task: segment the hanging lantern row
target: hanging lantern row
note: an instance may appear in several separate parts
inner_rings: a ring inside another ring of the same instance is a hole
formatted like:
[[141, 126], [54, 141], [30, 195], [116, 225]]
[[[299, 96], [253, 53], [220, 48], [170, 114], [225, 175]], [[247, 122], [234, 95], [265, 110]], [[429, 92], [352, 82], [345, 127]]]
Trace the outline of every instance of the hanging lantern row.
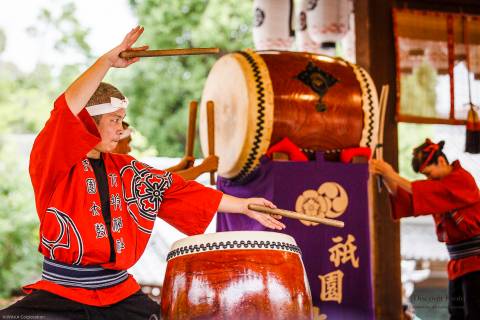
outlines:
[[253, 8], [254, 13], [253, 34], [254, 43], [257, 50], [287, 50], [291, 49], [295, 37], [300, 51], [306, 51], [318, 53], [322, 53], [327, 50], [335, 47], [336, 42], [344, 38], [349, 30], [349, 18], [352, 11], [352, 4], [351, 0], [301, 0], [299, 9], [296, 14], [296, 31], [293, 30], [293, 15], [294, 9], [293, 0], [255, 0]]
[[[398, 42], [399, 54], [399, 66], [402, 73], [410, 73], [417, 67], [423, 63], [429, 64], [441, 75], [448, 75], [448, 49], [447, 42], [421, 40], [417, 39], [403, 38], [399, 38]], [[470, 45], [471, 66], [470, 67], [476, 79], [480, 78], [480, 46], [476, 45]], [[465, 45], [459, 43], [455, 45], [455, 51], [454, 60], [455, 64], [466, 60], [466, 54]]]

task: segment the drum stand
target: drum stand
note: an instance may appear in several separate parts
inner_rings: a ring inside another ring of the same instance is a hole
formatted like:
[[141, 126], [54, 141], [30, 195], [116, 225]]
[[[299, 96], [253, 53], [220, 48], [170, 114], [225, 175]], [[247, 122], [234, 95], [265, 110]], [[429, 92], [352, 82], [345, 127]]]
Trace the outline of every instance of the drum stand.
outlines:
[[206, 172], [210, 172], [210, 182], [213, 186], [215, 183], [214, 174], [218, 167], [218, 159], [211, 159], [216, 157], [214, 154], [214, 129], [213, 102], [209, 101], [207, 105], [208, 123], [209, 132], [208, 136], [209, 142], [209, 158], [208, 162], [204, 161], [198, 166], [194, 166], [195, 159], [193, 154], [196, 126], [196, 121], [198, 105], [197, 101], [191, 101], [189, 107], [189, 116], [186, 141], [185, 155], [178, 164], [169, 168], [165, 169], [165, 171], [174, 172], [178, 174], [187, 180], [193, 180], [201, 174]]

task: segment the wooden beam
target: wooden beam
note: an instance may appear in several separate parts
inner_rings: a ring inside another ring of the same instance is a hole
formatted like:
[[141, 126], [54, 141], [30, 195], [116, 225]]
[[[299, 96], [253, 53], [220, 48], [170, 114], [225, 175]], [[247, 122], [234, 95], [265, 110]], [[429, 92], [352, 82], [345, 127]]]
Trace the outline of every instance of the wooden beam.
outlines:
[[409, 115], [401, 115], [401, 114], [396, 116], [396, 120], [399, 122], [413, 123], [426, 124], [438, 124], [459, 125], [466, 125], [467, 121], [466, 120], [452, 119], [448, 119], [425, 117]]
[[[373, 79], [379, 92], [382, 85], [387, 83], [390, 87], [391, 93], [388, 98], [384, 128], [384, 159], [398, 169], [398, 154], [397, 127], [395, 119], [395, 98], [396, 94], [395, 65], [395, 57], [393, 37], [393, 27], [391, 10], [393, 4], [393, 0], [363, 0], [354, 2], [356, 38], [356, 62], [368, 71]], [[371, 179], [369, 194], [371, 213], [371, 233], [373, 272], [373, 282], [376, 319], [402, 319], [402, 306], [400, 258], [400, 232], [399, 223], [392, 220], [389, 210], [389, 200], [385, 190], [379, 195], [374, 179]]]
[[450, 12], [461, 13], [480, 14], [480, 2], [477, 0], [397, 0], [395, 2], [397, 7], [401, 8], [422, 9], [436, 11]]

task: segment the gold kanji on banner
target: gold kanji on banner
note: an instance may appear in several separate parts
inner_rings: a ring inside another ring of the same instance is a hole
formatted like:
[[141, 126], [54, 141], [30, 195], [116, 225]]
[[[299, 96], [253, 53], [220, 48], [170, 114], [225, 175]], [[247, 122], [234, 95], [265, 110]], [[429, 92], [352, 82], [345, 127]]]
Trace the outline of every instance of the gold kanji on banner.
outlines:
[[337, 243], [329, 249], [330, 255], [330, 261], [334, 263], [335, 267], [339, 267], [340, 263], [344, 264], [351, 260], [353, 268], [359, 268], [359, 258], [354, 256], [357, 248], [353, 243], [355, 241], [355, 237], [353, 235], [349, 234], [345, 243], [342, 243], [343, 239], [341, 236], [336, 237], [332, 238], [332, 242]]
[[343, 278], [344, 274], [341, 270], [337, 270], [327, 274], [318, 276], [321, 282], [320, 300], [325, 301], [335, 301], [340, 304], [342, 302], [343, 294]]

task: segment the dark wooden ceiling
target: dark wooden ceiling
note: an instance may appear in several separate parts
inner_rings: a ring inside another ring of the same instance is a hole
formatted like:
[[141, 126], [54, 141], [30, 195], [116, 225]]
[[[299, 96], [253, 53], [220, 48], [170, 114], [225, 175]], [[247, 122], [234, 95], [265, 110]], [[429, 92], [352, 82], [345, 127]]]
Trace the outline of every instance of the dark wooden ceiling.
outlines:
[[[452, 12], [459, 12], [475, 14], [480, 14], [480, 0], [395, 0], [393, 4], [397, 7], [404, 7], [414, 9], [422, 9], [439, 11]], [[356, 0], [361, 1], [363, 0]]]

